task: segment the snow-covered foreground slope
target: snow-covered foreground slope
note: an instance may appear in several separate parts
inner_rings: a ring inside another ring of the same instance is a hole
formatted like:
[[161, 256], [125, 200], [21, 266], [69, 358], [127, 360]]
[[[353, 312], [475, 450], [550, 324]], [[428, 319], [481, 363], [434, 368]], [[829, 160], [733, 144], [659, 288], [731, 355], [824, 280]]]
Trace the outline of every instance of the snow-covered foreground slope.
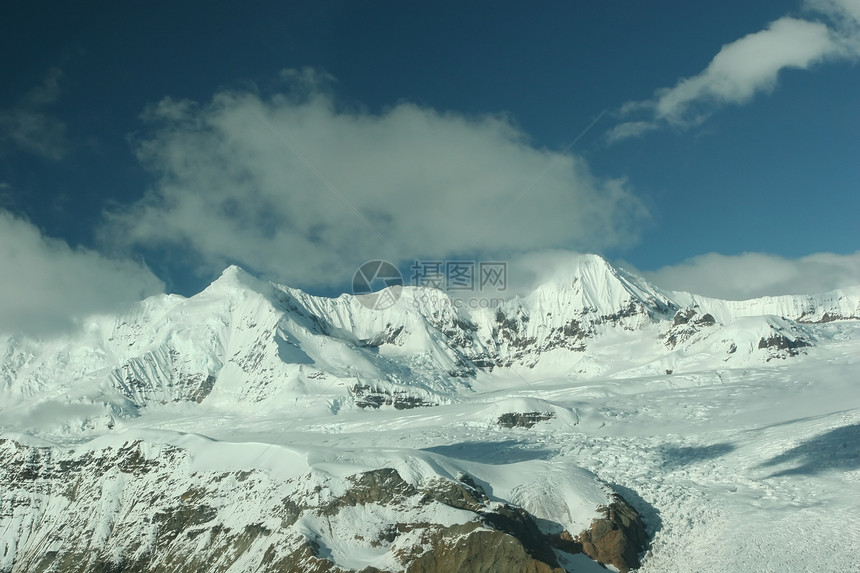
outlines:
[[570, 275], [493, 309], [465, 313], [440, 292], [406, 288], [398, 305], [383, 311], [370, 310], [348, 295], [330, 300], [258, 281], [234, 267], [197, 297], [154, 297], [123, 317], [94, 317], [82, 333], [51, 341], [5, 338], [0, 347], [0, 571], [169, 571], [350, 570], [469, 571], [463, 560], [494, 557], [487, 570], [588, 571], [594, 563], [574, 550], [595, 541], [587, 552], [600, 556], [599, 529], [613, 530], [598, 505], [623, 515], [617, 492], [643, 517], [650, 540], [641, 571], [849, 571], [857, 568], [852, 549], [860, 544], [860, 387], [860, 290], [732, 303], [662, 291], [588, 256]]
[[[459, 556], [444, 546], [475, 535], [490, 543], [503, 536], [522, 540], [503, 556], [526, 569], [536, 563], [528, 553], [552, 555], [553, 549], [539, 531], [533, 516], [553, 514], [556, 527], [578, 531], [587, 528], [597, 506], [611, 504], [610, 490], [587, 471], [568, 463], [564, 470], [545, 461], [514, 464], [501, 477], [493, 466], [459, 460], [427, 450], [404, 448], [362, 448], [289, 445], [222, 441], [168, 431], [130, 430], [66, 451], [2, 440], [0, 447], [5, 463], [0, 468], [4, 488], [0, 550], [0, 571], [80, 570], [179, 571], [322, 571], [373, 567], [387, 572], [438, 559], [454, 563]], [[532, 472], [554, 476], [554, 492], [527, 488]], [[523, 506], [534, 506], [531, 515], [503, 502], [526, 488], [530, 493]], [[531, 537], [515, 534], [530, 527], [537, 534]]]

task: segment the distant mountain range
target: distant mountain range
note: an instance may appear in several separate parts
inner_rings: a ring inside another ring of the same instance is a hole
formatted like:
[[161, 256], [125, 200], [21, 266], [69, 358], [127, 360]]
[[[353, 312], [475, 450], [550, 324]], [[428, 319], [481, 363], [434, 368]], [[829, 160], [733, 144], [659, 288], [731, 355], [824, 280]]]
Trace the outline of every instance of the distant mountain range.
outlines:
[[622, 377], [749, 365], [789, 358], [817, 344], [807, 325], [841, 319], [860, 319], [860, 287], [816, 295], [781, 296], [728, 302], [680, 292], [665, 292], [593, 255], [586, 255], [561, 278], [541, 285], [526, 296], [507, 299], [495, 308], [468, 309], [457, 306], [445, 292], [421, 287], [404, 287], [397, 304], [383, 310], [368, 308], [353, 294], [329, 299], [256, 279], [237, 267], [231, 267], [201, 293], [190, 298], [168, 295], [149, 298], [122, 315], [92, 317], [80, 333], [43, 341], [14, 336], [0, 339], [0, 388], [7, 409], [57, 402], [80, 405], [72, 423], [109, 427], [117, 417], [134, 416], [139, 409], [153, 403], [188, 402], [269, 407], [325, 396], [333, 413], [344, 408], [390, 406], [402, 408], [455, 401], [469, 390], [477, 374], [513, 372], [527, 380], [545, 376]]

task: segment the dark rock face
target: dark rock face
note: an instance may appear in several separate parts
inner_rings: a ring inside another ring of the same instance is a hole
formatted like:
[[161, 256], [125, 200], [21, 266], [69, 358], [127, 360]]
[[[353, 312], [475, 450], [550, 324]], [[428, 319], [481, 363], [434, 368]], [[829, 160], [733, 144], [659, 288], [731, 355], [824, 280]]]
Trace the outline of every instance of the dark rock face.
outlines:
[[471, 524], [447, 528], [443, 533], [430, 540], [434, 548], [410, 563], [405, 571], [409, 573], [566, 573], [556, 563], [552, 564], [533, 558], [516, 538], [504, 533], [493, 530], [479, 529]]
[[703, 329], [716, 325], [716, 319], [709, 313], [701, 314], [694, 308], [687, 308], [678, 311], [674, 316], [672, 326], [666, 334], [665, 345], [671, 349], [688, 340], [694, 335]]
[[416, 495], [419, 491], [403, 479], [396, 470], [389, 468], [383, 468], [366, 472], [347, 478], [352, 486], [346, 493], [320, 508], [322, 515], [336, 515], [345, 507], [349, 507], [369, 504], [398, 505], [408, 498]]
[[383, 331], [368, 339], [359, 341], [369, 348], [377, 348], [386, 344], [396, 344], [399, 342], [399, 338], [404, 329], [404, 326], [393, 327], [389, 322]]
[[623, 573], [639, 567], [639, 555], [647, 546], [648, 538], [645, 528], [637, 512], [620, 496], [616, 494], [608, 507], [598, 508], [605, 517], [594, 521], [589, 529], [581, 533], [575, 541], [582, 545], [582, 552], [599, 562], [613, 565]]
[[839, 320], [860, 320], [860, 315], [849, 313], [844, 314], [824, 312], [821, 317], [816, 318], [816, 317], [805, 312], [796, 321], [800, 323], [813, 324], [820, 324], [827, 323]]
[[[217, 379], [213, 375], [208, 375], [199, 382], [196, 386], [196, 390], [192, 393], [191, 398], [195, 403], [201, 403], [211, 392]], [[192, 386], [192, 384], [187, 384], [188, 386]]]
[[425, 495], [434, 501], [456, 508], [474, 512], [477, 518], [467, 523], [438, 529], [427, 538], [432, 549], [418, 556], [408, 564], [407, 573], [444, 573], [453, 572], [486, 573], [565, 573], [559, 566], [549, 537], [541, 532], [532, 516], [523, 509], [506, 504], [492, 504], [481, 487], [468, 475], [461, 475], [458, 481], [438, 480], [425, 489]]
[[437, 480], [427, 485], [427, 495], [432, 499], [445, 505], [459, 509], [463, 509], [477, 513], [490, 503], [489, 499], [483, 489], [475, 483], [471, 476], [461, 474], [457, 481]]
[[775, 333], [769, 337], [760, 339], [758, 346], [759, 349], [770, 349], [776, 351], [782, 351], [791, 356], [795, 356], [800, 353], [800, 349], [811, 345], [801, 338], [791, 339], [781, 334]]
[[526, 412], [524, 413], [506, 413], [500, 416], [497, 421], [498, 425], [507, 428], [519, 427], [528, 429], [533, 427], [539, 422], [549, 420], [555, 417], [554, 412]]
[[532, 317], [523, 306], [507, 309], [507, 313], [501, 309], [497, 310], [492, 328], [483, 342], [488, 351], [471, 359], [476, 367], [488, 371], [495, 367], [509, 367], [518, 362], [530, 367], [535, 366], [541, 354], [557, 349], [565, 349], [575, 352], [586, 352], [588, 340], [597, 335], [599, 327], [634, 329], [626, 320], [638, 317], [645, 321], [655, 321], [673, 309], [658, 301], [650, 301], [646, 304], [640, 301], [630, 300], [612, 313], [601, 313], [597, 309], [586, 307], [573, 312], [565, 324], [549, 328], [544, 334], [537, 336], [538, 331], [529, 328]]

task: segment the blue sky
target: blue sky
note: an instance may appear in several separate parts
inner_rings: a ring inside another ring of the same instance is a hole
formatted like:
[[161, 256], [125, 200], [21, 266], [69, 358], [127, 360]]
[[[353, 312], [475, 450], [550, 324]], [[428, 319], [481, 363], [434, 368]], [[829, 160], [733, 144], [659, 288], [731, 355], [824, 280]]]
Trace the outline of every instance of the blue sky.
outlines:
[[[5, 291], [23, 317], [22, 297], [47, 297], [85, 310], [163, 290], [193, 295], [233, 262], [259, 275], [327, 294], [344, 289], [359, 263], [379, 256], [405, 265], [410, 259], [509, 258], [532, 252], [594, 251], [641, 271], [669, 288], [712, 289], [708, 294], [738, 297], [784, 292], [811, 272], [823, 278], [803, 289], [833, 288], [860, 281], [857, 222], [860, 176], [860, 4], [855, 0], [822, 0], [810, 2], [612, 2], [547, 2], [534, 5], [506, 2], [262, 2], [250, 10], [233, 3], [5, 3], [0, 18], [4, 83], [0, 89], [0, 228], [10, 272]], [[65, 295], [47, 286], [67, 264]], [[113, 284], [107, 297], [99, 284]]]

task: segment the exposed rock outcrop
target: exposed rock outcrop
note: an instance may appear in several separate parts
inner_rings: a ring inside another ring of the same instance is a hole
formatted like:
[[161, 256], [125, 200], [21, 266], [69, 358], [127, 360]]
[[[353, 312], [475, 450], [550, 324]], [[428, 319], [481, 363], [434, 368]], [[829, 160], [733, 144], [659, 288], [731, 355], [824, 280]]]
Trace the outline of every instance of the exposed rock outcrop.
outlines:
[[599, 562], [613, 565], [623, 573], [639, 567], [639, 554], [646, 548], [648, 537], [643, 523], [637, 512], [620, 496], [615, 494], [609, 506], [598, 508], [605, 517], [594, 521], [589, 529], [581, 533], [575, 541], [582, 545], [582, 552]]
[[376, 409], [382, 406], [392, 406], [396, 409], [401, 410], [419, 407], [427, 407], [439, 405], [437, 403], [430, 401], [418, 396], [413, 395], [401, 390], [390, 390], [383, 388], [379, 388], [368, 385], [355, 384], [351, 389], [351, 393], [354, 398], [356, 405], [361, 408], [369, 408]]
[[534, 427], [538, 422], [550, 420], [556, 416], [553, 412], [524, 412], [522, 413], [514, 412], [502, 414], [497, 421], [498, 425], [507, 428], [519, 427], [528, 429]]
[[685, 342], [704, 329], [716, 325], [716, 319], [709, 313], [700, 314], [698, 310], [693, 308], [687, 308], [677, 312], [673, 318], [672, 326], [665, 335], [665, 343], [668, 348], [674, 348], [681, 343]]
[[769, 349], [777, 352], [782, 351], [780, 358], [786, 355], [793, 356], [799, 354], [801, 348], [810, 346], [809, 343], [801, 338], [791, 338], [782, 334], [776, 333], [768, 337], [760, 339], [758, 345], [758, 349]]
[[444, 530], [431, 541], [433, 549], [414, 560], [405, 570], [409, 573], [566, 573], [561, 567], [533, 558], [516, 538], [495, 530], [478, 529], [470, 524]]

